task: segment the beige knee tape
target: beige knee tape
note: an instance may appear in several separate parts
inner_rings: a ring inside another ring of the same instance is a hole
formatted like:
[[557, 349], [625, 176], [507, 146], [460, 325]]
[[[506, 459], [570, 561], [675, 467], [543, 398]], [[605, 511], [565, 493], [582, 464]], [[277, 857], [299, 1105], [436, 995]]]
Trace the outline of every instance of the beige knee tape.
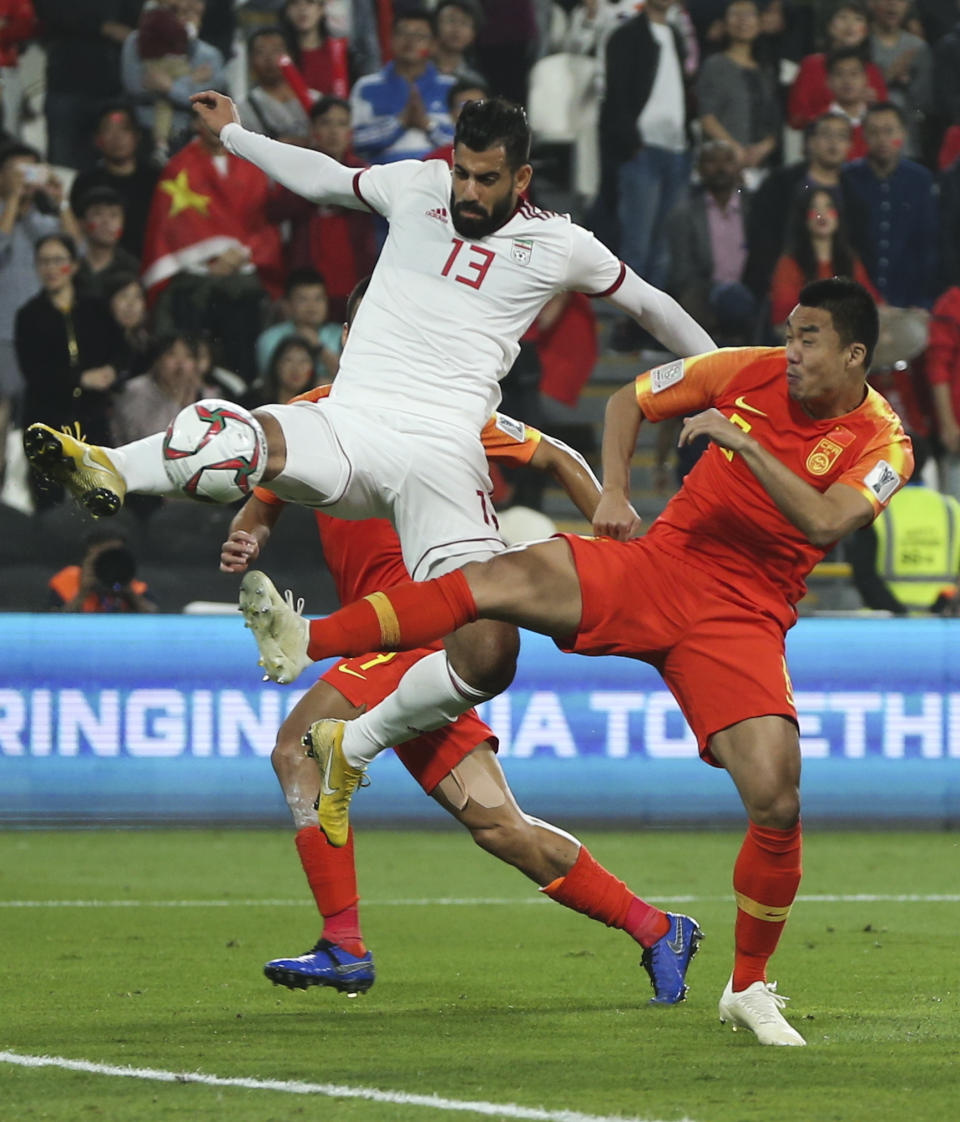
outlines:
[[465, 757], [438, 785], [436, 791], [457, 810], [463, 810], [469, 800], [486, 809], [497, 808], [505, 803], [506, 795], [502, 782], [502, 774], [491, 751], [489, 760], [476, 751]]

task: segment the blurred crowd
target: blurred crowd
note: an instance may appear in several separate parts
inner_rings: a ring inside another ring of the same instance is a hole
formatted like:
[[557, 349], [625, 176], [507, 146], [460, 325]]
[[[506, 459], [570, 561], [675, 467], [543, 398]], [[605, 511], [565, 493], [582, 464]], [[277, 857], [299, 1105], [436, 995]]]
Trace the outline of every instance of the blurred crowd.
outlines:
[[[535, 135], [533, 202], [573, 212], [645, 279], [669, 291], [725, 345], [777, 343], [800, 288], [814, 277], [849, 274], [871, 289], [882, 309], [883, 332], [872, 376], [930, 459], [933, 486], [960, 498], [960, 13], [955, 0], [560, 0], [436, 0], [421, 7], [394, 0], [0, 0], [0, 474], [9, 440], [24, 421], [76, 426], [93, 442], [121, 443], [161, 430], [185, 403], [213, 394], [251, 405], [282, 401], [336, 376], [346, 295], [374, 265], [385, 230], [374, 214], [307, 203], [229, 153], [194, 122], [188, 97], [210, 87], [233, 95], [245, 127], [356, 167], [402, 159], [449, 159], [457, 112], [470, 99], [498, 93], [527, 105]], [[546, 306], [505, 385], [506, 406], [535, 423], [538, 393], [574, 405], [597, 360], [597, 325], [588, 302], [564, 297]], [[633, 321], [622, 320], [600, 335], [609, 349], [629, 353], [655, 349]], [[30, 47], [42, 54], [42, 90], [24, 82], [21, 54]], [[29, 504], [40, 513], [63, 497], [31, 480]]]

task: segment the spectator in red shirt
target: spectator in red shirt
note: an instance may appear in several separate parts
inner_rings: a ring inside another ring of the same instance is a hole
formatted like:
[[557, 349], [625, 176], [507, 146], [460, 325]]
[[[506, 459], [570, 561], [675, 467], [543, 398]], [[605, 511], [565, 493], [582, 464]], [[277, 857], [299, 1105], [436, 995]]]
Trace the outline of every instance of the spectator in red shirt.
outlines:
[[0, 0], [0, 112], [0, 126], [13, 136], [19, 135], [22, 97], [22, 81], [18, 69], [20, 49], [24, 42], [36, 33], [36, 19], [32, 0]]
[[866, 65], [858, 47], [846, 47], [828, 53], [826, 65], [829, 89], [834, 99], [827, 111], [842, 114], [851, 124], [851, 144], [848, 154], [848, 160], [857, 159], [866, 155], [866, 144], [863, 132], [862, 122], [870, 103], [871, 94]]
[[[801, 62], [798, 73], [790, 90], [788, 102], [788, 123], [792, 128], [803, 129], [828, 108], [833, 98], [827, 82], [826, 54], [822, 52], [806, 56]], [[868, 59], [866, 43], [869, 27], [866, 9], [856, 0], [842, 0], [831, 16], [826, 28], [827, 48], [833, 50], [848, 47], [859, 47], [863, 48], [869, 87], [872, 91], [870, 101], [882, 102], [887, 100], [887, 89], [881, 70]]]
[[935, 303], [929, 325], [929, 336], [926, 354], [926, 370], [932, 393], [943, 456], [940, 462], [940, 476], [941, 490], [960, 499], [960, 287], [954, 286], [946, 290]]
[[[289, 270], [312, 267], [326, 279], [331, 318], [340, 322], [345, 318], [347, 297], [357, 282], [372, 270], [376, 255], [374, 217], [369, 212], [313, 203], [282, 188], [268, 212], [274, 221], [290, 221], [292, 226], [287, 248]], [[351, 108], [346, 100], [329, 95], [320, 99], [311, 109], [311, 146], [347, 166], [361, 168], [366, 165], [352, 152]]]
[[771, 324], [780, 334], [789, 315], [798, 302], [801, 289], [811, 281], [838, 276], [850, 277], [865, 287], [878, 303], [881, 299], [871, 283], [864, 267], [851, 248], [841, 218], [834, 195], [826, 188], [800, 193], [795, 205], [786, 250], [777, 262], [771, 284]]
[[287, 0], [283, 8], [281, 22], [293, 61], [301, 73], [308, 88], [344, 99], [348, 96], [350, 87], [348, 48], [347, 39], [329, 35], [325, 19], [325, 0]]

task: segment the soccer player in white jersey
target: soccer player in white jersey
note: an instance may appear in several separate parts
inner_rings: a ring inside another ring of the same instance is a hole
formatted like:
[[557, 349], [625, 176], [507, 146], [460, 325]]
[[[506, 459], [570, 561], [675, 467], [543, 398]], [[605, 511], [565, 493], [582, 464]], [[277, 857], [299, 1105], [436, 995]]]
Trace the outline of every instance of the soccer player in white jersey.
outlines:
[[[499, 98], [467, 103], [458, 119], [452, 168], [441, 161], [403, 161], [356, 171], [316, 152], [281, 143], [241, 128], [232, 100], [210, 90], [192, 97], [196, 113], [229, 151], [256, 164], [275, 180], [312, 201], [369, 209], [389, 219], [389, 235], [343, 353], [334, 389], [323, 408], [308, 404], [267, 406], [256, 413], [268, 437], [270, 466], [263, 482], [279, 497], [347, 518], [387, 517], [398, 531], [407, 570], [416, 581], [434, 577], [504, 549], [489, 498], [490, 484], [479, 434], [500, 400], [498, 384], [518, 354], [518, 341], [552, 295], [570, 289], [608, 298], [680, 357], [714, 349], [713, 340], [675, 301], [637, 276], [581, 226], [524, 201], [531, 177], [529, 128], [523, 109]], [[384, 747], [446, 725], [467, 709], [505, 689], [513, 677], [519, 641], [515, 627], [488, 619], [449, 635], [444, 650], [417, 662], [386, 701], [347, 725], [329, 729], [330, 743], [313, 743], [326, 771], [326, 783], [352, 792], [366, 765]], [[57, 478], [96, 514], [119, 509], [125, 490], [173, 494], [161, 460], [162, 434], [120, 449], [99, 449], [33, 425], [25, 442], [33, 465]], [[309, 663], [269, 657], [276, 614], [284, 604], [268, 581], [247, 590], [245, 611], [259, 641], [268, 676], [291, 682]]]

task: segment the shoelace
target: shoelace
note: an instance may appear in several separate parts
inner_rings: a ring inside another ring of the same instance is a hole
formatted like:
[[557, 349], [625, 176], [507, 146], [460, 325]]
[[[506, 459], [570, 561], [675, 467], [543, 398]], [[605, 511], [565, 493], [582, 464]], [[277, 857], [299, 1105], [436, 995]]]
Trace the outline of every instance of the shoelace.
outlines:
[[777, 993], [777, 982], [763, 984], [763, 990], [741, 996], [740, 1002], [756, 1015], [760, 1023], [770, 1023], [779, 1020], [779, 1011], [783, 1009], [790, 999], [784, 995]]
[[86, 442], [86, 438], [79, 421], [65, 424], [61, 426], [61, 432], [82, 442]]
[[298, 597], [295, 603], [293, 591], [287, 588], [284, 593], [284, 598], [287, 605], [295, 614], [302, 616], [305, 603], [304, 597]]

